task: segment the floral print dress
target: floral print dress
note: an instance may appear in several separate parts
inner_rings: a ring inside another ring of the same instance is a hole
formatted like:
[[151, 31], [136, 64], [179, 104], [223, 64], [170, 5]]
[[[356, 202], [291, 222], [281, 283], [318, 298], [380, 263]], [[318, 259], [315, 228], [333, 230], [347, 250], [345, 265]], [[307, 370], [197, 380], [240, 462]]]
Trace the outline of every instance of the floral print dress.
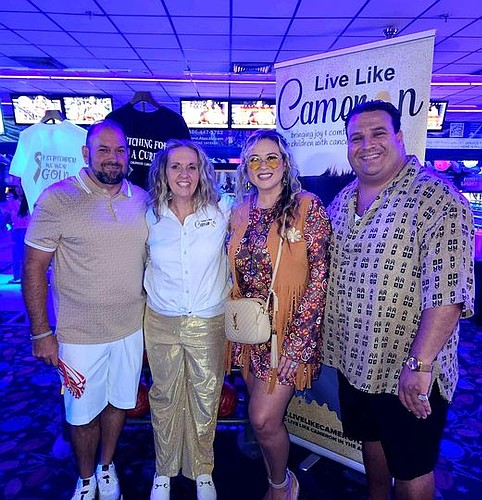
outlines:
[[[296, 361], [313, 365], [312, 375], [316, 377], [320, 366], [321, 317], [324, 309], [328, 264], [328, 240], [330, 232], [330, 224], [322, 203], [317, 197], [313, 197], [308, 210], [303, 235], [299, 229], [287, 228], [287, 240], [284, 244], [296, 243], [302, 236], [307, 242], [308, 261], [310, 269], [308, 282], [292, 320], [287, 326], [285, 331], [282, 354]], [[261, 298], [266, 299], [271, 282], [273, 265], [267, 247], [268, 234], [273, 223], [277, 224], [276, 220], [277, 206], [267, 209], [260, 208], [251, 204], [249, 212], [248, 226], [236, 252], [234, 266], [240, 294], [245, 297]], [[256, 378], [268, 380], [271, 372], [270, 365], [271, 341], [250, 346], [250, 371]], [[232, 363], [239, 366], [243, 364], [243, 345], [234, 343], [232, 354]], [[278, 380], [278, 383], [293, 385], [293, 381]]]

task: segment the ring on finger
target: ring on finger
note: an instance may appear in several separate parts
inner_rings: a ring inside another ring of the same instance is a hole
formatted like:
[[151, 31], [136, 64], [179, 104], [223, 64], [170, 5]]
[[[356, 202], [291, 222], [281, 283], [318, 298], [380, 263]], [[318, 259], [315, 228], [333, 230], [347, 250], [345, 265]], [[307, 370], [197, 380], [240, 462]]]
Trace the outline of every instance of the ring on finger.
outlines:
[[418, 394], [417, 398], [419, 401], [426, 402], [428, 401], [428, 396], [425, 394]]

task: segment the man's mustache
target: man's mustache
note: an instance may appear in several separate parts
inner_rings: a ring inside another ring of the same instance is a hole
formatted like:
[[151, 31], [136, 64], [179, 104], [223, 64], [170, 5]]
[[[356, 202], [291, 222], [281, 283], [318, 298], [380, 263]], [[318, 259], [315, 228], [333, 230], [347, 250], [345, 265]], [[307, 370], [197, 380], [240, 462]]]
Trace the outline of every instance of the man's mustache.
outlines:
[[110, 161], [108, 162], [104, 162], [101, 164], [103, 168], [104, 167], [117, 167], [121, 168], [124, 166], [120, 163], [118, 162], [114, 162]]

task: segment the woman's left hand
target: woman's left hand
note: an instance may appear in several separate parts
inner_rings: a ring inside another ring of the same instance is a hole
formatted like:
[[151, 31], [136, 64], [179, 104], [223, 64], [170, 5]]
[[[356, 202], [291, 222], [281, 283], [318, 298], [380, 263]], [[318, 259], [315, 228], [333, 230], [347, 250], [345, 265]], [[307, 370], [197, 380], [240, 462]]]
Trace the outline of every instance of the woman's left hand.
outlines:
[[279, 362], [278, 369], [278, 377], [280, 381], [285, 381], [292, 380], [296, 373], [298, 366], [297, 362], [290, 359], [283, 355], [282, 355]]

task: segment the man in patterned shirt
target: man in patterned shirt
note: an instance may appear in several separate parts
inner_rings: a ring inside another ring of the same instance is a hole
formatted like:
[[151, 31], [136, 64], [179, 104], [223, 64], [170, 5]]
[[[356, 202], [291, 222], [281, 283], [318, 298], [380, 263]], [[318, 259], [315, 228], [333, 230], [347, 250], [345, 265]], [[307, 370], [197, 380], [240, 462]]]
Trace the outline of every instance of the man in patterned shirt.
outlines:
[[469, 205], [456, 189], [433, 172], [422, 167], [416, 157], [406, 156], [398, 109], [384, 101], [370, 101], [356, 106], [347, 117], [348, 160], [358, 178], [340, 192], [328, 209], [333, 228], [331, 244], [331, 272], [327, 297], [322, 353], [324, 362], [338, 369], [341, 415], [344, 431], [348, 437], [361, 441], [370, 499], [389, 499], [392, 477], [397, 498], [422, 500], [434, 498], [434, 470], [447, 414], [448, 402], [452, 399], [458, 377], [457, 352], [459, 317], [469, 317], [473, 311], [473, 220]]

